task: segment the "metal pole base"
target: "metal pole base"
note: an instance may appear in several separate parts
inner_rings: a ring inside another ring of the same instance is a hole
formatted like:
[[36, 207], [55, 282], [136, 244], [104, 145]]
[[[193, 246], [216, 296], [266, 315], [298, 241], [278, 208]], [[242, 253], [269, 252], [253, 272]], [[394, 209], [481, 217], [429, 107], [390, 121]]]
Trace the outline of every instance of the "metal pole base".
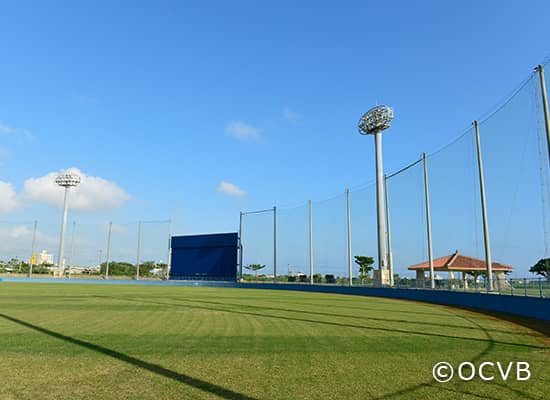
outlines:
[[390, 285], [390, 275], [389, 270], [385, 269], [379, 270], [381, 269], [377, 270], [374, 270], [373, 279], [375, 288], [376, 287], [386, 286]]

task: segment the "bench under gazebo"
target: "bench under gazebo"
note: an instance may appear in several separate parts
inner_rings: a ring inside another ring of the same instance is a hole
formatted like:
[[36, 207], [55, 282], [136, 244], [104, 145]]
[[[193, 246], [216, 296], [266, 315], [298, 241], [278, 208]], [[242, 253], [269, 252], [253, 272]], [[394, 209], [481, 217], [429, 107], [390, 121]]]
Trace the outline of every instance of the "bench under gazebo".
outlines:
[[[462, 255], [457, 250], [455, 253], [443, 257], [437, 258], [433, 260], [434, 274], [442, 272], [448, 272], [450, 281], [455, 280], [454, 273], [462, 273], [461, 279], [465, 288], [469, 287], [466, 275], [469, 273], [474, 276], [474, 280], [479, 275], [486, 273], [486, 264], [485, 260], [481, 260], [473, 257]], [[408, 270], [416, 271], [416, 282], [419, 287], [424, 287], [424, 280], [430, 278], [426, 278], [426, 272], [429, 272], [429, 262], [428, 261], [414, 265], [408, 267]], [[513, 271], [513, 266], [492, 262], [493, 279], [499, 282], [505, 282], [505, 273]]]

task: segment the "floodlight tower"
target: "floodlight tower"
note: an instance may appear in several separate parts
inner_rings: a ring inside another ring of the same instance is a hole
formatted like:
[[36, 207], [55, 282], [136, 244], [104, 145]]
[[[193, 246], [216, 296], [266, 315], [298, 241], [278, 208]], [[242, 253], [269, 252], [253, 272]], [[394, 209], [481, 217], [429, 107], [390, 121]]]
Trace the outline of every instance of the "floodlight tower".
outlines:
[[64, 253], [64, 245], [66, 224], [67, 220], [68, 206], [68, 192], [70, 187], [76, 187], [80, 182], [80, 178], [78, 175], [67, 172], [60, 175], [55, 179], [55, 183], [59, 186], [65, 188], [64, 197], [63, 215], [62, 220], [58, 258], [58, 270], [62, 273], [64, 269], [63, 265]]
[[384, 194], [384, 178], [382, 158], [382, 131], [389, 128], [394, 115], [393, 109], [388, 106], [381, 105], [372, 108], [363, 115], [358, 124], [359, 132], [364, 135], [369, 134], [374, 135], [375, 142], [376, 162], [377, 213], [378, 253], [378, 259], [379, 269], [374, 274], [374, 280], [377, 285], [386, 285], [390, 284], [390, 279], [386, 261], [387, 257], [386, 252], [385, 233], [386, 229], [385, 225]]

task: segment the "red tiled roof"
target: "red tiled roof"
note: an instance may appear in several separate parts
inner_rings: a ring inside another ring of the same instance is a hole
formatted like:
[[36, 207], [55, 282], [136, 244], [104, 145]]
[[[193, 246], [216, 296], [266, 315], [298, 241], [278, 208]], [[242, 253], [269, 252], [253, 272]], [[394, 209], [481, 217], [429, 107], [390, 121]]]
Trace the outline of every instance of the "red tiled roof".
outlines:
[[[462, 255], [457, 252], [453, 254], [435, 259], [433, 261], [434, 269], [466, 271], [483, 271], [486, 269], [486, 265], [485, 261], [471, 257]], [[511, 271], [513, 266], [498, 263], [492, 261], [492, 267], [493, 271]], [[425, 262], [408, 267], [409, 270], [418, 270], [429, 269], [429, 262]]]

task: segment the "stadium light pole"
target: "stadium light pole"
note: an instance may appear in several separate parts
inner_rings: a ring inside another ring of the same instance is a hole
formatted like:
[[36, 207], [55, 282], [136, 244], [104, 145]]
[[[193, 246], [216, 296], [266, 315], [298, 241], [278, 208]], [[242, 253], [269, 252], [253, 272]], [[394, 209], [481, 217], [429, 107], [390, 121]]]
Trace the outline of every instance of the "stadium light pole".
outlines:
[[544, 114], [545, 128], [546, 132], [547, 144], [549, 161], [550, 163], [550, 118], [548, 104], [546, 86], [544, 73], [544, 69], [542, 65], [539, 65], [534, 69], [538, 72], [541, 89], [542, 102]]
[[385, 129], [389, 128], [394, 115], [393, 109], [385, 105], [381, 105], [372, 108], [363, 115], [358, 124], [359, 132], [364, 135], [370, 134], [374, 135], [375, 145], [377, 204], [378, 257], [379, 270], [375, 272], [375, 282], [379, 285], [386, 285], [390, 283], [386, 260], [385, 216], [384, 207], [384, 184], [383, 173], [382, 150], [382, 133]]
[[55, 183], [59, 186], [64, 188], [64, 201], [62, 221], [58, 257], [58, 270], [63, 271], [64, 267], [64, 245], [66, 225], [67, 220], [68, 208], [68, 196], [69, 188], [77, 186], [80, 182], [80, 178], [78, 175], [66, 172], [61, 174], [55, 179]]

